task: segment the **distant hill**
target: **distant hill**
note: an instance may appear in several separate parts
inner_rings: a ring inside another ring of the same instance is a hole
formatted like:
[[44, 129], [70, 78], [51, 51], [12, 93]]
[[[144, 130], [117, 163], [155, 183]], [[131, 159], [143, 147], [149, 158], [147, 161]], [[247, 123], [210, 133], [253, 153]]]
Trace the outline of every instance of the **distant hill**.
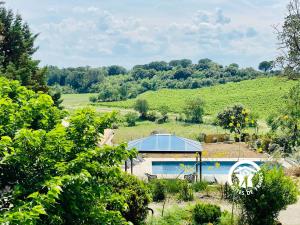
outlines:
[[247, 107], [253, 112], [259, 115], [261, 119], [267, 118], [268, 115], [276, 111], [280, 106], [281, 108], [283, 100], [282, 98], [296, 82], [278, 77], [273, 77], [269, 78], [262, 78], [251, 80], [243, 81], [236, 83], [231, 83], [198, 89], [164, 89], [156, 91], [148, 91], [138, 96], [137, 98], [124, 101], [110, 102], [105, 102], [97, 103], [97, 105], [112, 107], [132, 108], [135, 101], [139, 98], [148, 100], [151, 109], [157, 109], [163, 105], [169, 105], [171, 112], [182, 112], [186, 100], [190, 98], [201, 97], [205, 100], [206, 104], [205, 110], [207, 115], [215, 115], [224, 108], [235, 103], [241, 103]]
[[194, 89], [206, 87], [210, 87], [215, 85], [254, 79], [264, 77], [277, 76], [282, 72], [275, 70], [264, 70], [258, 71], [253, 68], [240, 68], [238, 64], [234, 63], [225, 66], [213, 61], [209, 59], [200, 59], [197, 63], [193, 64], [191, 60], [187, 59], [180, 60], [171, 60], [170, 62], [158, 61], [150, 62], [149, 64], [137, 65], [129, 70], [117, 65], [95, 68], [88, 67], [66, 68], [60, 68], [53, 66], [49, 66], [47, 70], [47, 83], [52, 88], [65, 94], [80, 93], [99, 93], [91, 100], [94, 102], [118, 101], [135, 98], [140, 94], [150, 91], [156, 91], [162, 89]]

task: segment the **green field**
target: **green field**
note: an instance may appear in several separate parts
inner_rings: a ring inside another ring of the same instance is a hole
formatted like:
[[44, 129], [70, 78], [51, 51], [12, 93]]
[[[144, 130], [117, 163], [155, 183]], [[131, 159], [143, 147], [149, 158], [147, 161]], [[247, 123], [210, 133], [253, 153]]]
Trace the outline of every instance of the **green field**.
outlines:
[[[274, 112], [282, 106], [283, 99], [282, 98], [295, 83], [297, 81], [286, 80], [285, 78], [274, 77], [270, 78], [263, 78], [252, 80], [244, 81], [237, 83], [230, 83], [223, 85], [219, 85], [211, 87], [198, 89], [166, 89], [155, 91], [149, 91], [138, 96], [139, 98], [148, 100], [151, 109], [157, 109], [162, 105], [169, 105], [171, 112], [181, 112], [188, 98], [200, 97], [204, 99], [206, 103], [205, 111], [207, 115], [214, 115], [226, 107], [236, 103], [241, 103], [258, 115], [262, 119], [266, 118], [269, 114]], [[136, 100], [137, 99], [130, 99], [130, 100], [114, 102], [107, 102], [97, 103], [98, 106], [126, 108], [131, 108]]]
[[63, 102], [62, 105], [64, 108], [70, 112], [80, 108], [89, 107], [95, 109], [97, 112], [102, 113], [107, 112], [111, 112], [112, 110], [116, 110], [122, 113], [123, 114], [129, 111], [129, 109], [125, 109], [110, 107], [101, 106], [95, 105], [90, 103], [89, 98], [89, 97], [98, 95], [95, 93], [85, 93], [83, 94], [66, 94], [62, 95]]
[[224, 130], [222, 128], [207, 124], [188, 124], [181, 122], [172, 121], [163, 124], [159, 124], [147, 121], [138, 122], [136, 126], [132, 127], [119, 127], [115, 132], [114, 142], [117, 143], [125, 142], [150, 135], [153, 131], [157, 131], [160, 133], [173, 133], [180, 136], [188, 138], [194, 139], [198, 138], [200, 133], [204, 133], [208, 134], [213, 133], [224, 133]]
[[[118, 143], [146, 136], [155, 130], [168, 133], [175, 133], [181, 136], [194, 139], [201, 133], [220, 133], [225, 132], [220, 128], [210, 124], [216, 113], [220, 111], [227, 106], [237, 103], [242, 103], [254, 112], [260, 116], [259, 125], [260, 132], [266, 132], [268, 129], [264, 120], [269, 114], [275, 112], [282, 104], [283, 100], [282, 98], [295, 83], [295, 81], [290, 81], [283, 78], [274, 78], [264, 78], [236, 83], [230, 83], [207, 88], [188, 90], [163, 90], [147, 92], [139, 96], [139, 98], [148, 99], [151, 109], [157, 109], [164, 104], [168, 105], [173, 113], [170, 113], [171, 120], [167, 123], [163, 124], [159, 124], [147, 121], [140, 122], [134, 127], [120, 127], [116, 130], [116, 134], [114, 139], [115, 143]], [[109, 102], [99, 103], [95, 105], [90, 104], [89, 97], [97, 94], [67, 94], [62, 96], [64, 100], [63, 105], [67, 110], [72, 111], [78, 108], [89, 106], [93, 108], [98, 112], [106, 112], [116, 109], [125, 114], [132, 106], [136, 99], [119, 102]], [[206, 102], [205, 110], [207, 115], [204, 119], [205, 123], [200, 125], [193, 125], [184, 123], [176, 122], [174, 113], [181, 112], [188, 98], [193, 98], [198, 96], [202, 97]]]
[[79, 108], [88, 106], [90, 104], [89, 99], [89, 97], [94, 96], [97, 94], [87, 93], [85, 94], [66, 94], [62, 95], [63, 102], [62, 104], [65, 108], [69, 110], [73, 110]]

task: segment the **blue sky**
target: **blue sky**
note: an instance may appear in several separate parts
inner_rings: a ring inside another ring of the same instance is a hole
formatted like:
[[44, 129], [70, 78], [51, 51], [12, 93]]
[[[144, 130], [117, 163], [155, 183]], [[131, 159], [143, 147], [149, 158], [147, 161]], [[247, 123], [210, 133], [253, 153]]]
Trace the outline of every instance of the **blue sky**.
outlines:
[[41, 60], [41, 65], [56, 65], [60, 67], [77, 66], [98, 66], [118, 64], [129, 68], [136, 64], [142, 64], [157, 60], [166, 60], [188, 58], [196, 62], [202, 58], [210, 58], [222, 64], [237, 63], [244, 67], [249, 66], [257, 67], [258, 63], [263, 60], [272, 60], [277, 54], [276, 35], [272, 26], [280, 24], [284, 18], [287, 0], [25, 0], [7, 0], [6, 6], [21, 14], [24, 20], [28, 22], [33, 32], [40, 33], [37, 42], [39, 49], [34, 57]]

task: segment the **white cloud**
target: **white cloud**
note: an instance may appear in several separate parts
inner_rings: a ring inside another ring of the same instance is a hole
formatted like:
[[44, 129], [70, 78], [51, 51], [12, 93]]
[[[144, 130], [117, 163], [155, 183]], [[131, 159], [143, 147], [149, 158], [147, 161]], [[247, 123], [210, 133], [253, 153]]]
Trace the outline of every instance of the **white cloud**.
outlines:
[[[113, 7], [109, 10], [96, 2], [90, 5], [82, 4], [75, 7], [55, 8], [48, 9], [48, 13], [55, 13], [55, 17], [33, 25], [36, 31], [42, 31], [37, 41], [40, 48], [36, 57], [41, 59], [44, 64], [55, 64], [61, 66], [76, 66], [88, 64], [94, 66], [110, 64], [120, 64], [130, 66], [140, 63], [146, 63], [151, 60], [168, 60], [176, 58], [190, 58], [195, 61], [200, 58], [211, 57], [223, 63], [229, 63], [237, 60], [244, 65], [253, 65], [259, 59], [275, 56], [274, 35], [265, 27], [274, 24], [264, 20], [259, 24], [259, 14], [251, 17], [251, 13], [240, 16], [241, 12], [230, 11], [227, 7], [229, 0], [223, 0], [216, 4], [214, 0], [211, 2], [217, 7], [192, 11], [195, 13], [176, 15], [168, 18], [161, 15], [151, 14], [143, 16], [137, 15], [127, 9], [121, 10]], [[241, 5], [255, 5], [249, 0], [243, 0]], [[277, 0], [273, 1], [272, 7], [279, 4]], [[273, 0], [263, 0], [269, 4]], [[263, 7], [267, 5], [260, 3]]]

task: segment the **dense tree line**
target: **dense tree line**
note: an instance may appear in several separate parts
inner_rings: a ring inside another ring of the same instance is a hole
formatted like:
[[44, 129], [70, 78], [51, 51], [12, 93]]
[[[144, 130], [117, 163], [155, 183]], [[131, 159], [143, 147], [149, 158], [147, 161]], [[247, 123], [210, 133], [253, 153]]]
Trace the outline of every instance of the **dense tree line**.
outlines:
[[259, 71], [252, 68], [239, 68], [239, 65], [234, 63], [227, 66], [223, 66], [209, 59], [201, 59], [194, 65], [190, 59], [182, 59], [180, 60], [173, 60], [169, 62], [159, 61], [152, 62], [144, 65], [137, 65], [128, 71], [123, 67], [115, 65], [107, 67], [93, 68], [89, 67], [67, 68], [61, 69], [51, 66], [48, 69], [48, 85], [55, 85], [59, 86], [64, 93], [76, 92], [74, 93], [99, 92], [99, 97], [93, 101], [113, 101], [122, 100], [135, 97], [139, 94], [149, 90], [155, 90], [163, 88], [180, 89], [189, 89], [205, 87], [220, 84], [224, 84], [228, 82], [238, 82], [244, 80], [253, 79], [262, 76], [269, 76], [279, 73], [271, 70], [271, 66], [267, 67], [262, 64]]

